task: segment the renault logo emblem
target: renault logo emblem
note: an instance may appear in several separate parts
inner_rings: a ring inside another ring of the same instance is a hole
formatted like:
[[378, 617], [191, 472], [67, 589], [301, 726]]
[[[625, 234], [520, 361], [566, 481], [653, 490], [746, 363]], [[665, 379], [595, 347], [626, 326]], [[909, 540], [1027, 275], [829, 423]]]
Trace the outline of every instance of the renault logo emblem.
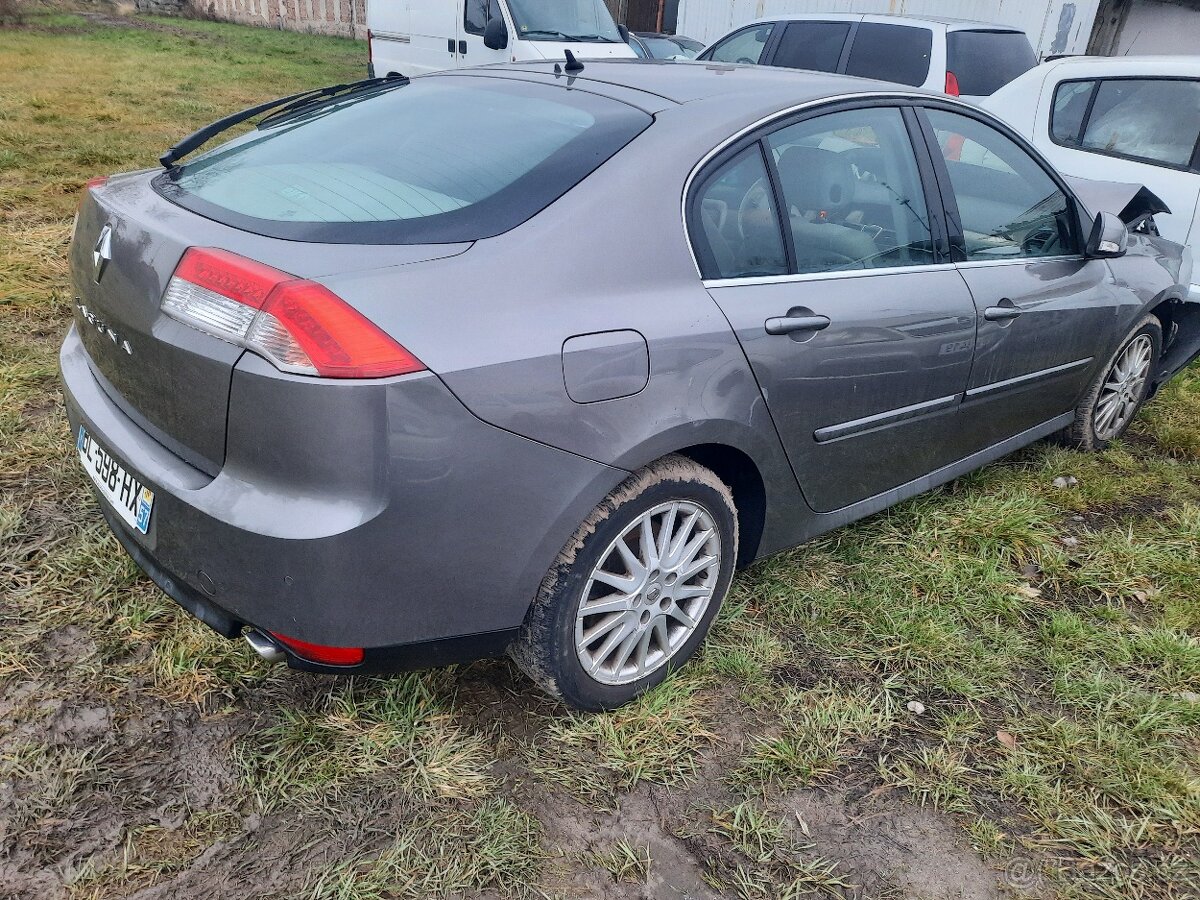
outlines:
[[111, 225], [106, 224], [102, 229], [97, 240], [92, 253], [94, 282], [99, 282], [111, 257], [111, 243], [112, 229]]

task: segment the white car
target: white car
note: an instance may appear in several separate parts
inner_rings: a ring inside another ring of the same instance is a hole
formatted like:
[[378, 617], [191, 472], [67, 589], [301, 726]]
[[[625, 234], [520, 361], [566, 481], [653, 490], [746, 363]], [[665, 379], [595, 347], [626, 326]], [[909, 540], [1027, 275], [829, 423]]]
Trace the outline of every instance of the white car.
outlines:
[[977, 101], [1037, 64], [1036, 56], [1024, 31], [1012, 27], [957, 19], [865, 14], [815, 13], [782, 15], [758, 20], [739, 27], [709, 46], [698, 58], [718, 62], [759, 64], [853, 75], [929, 89]]
[[[1025, 73], [981, 103], [1032, 141], [1050, 162], [1066, 175], [1099, 180], [1142, 184], [1165, 202], [1171, 213], [1155, 215], [1154, 221], [1162, 237], [1191, 246], [1195, 257], [1200, 241], [1200, 57], [1070, 57], [1051, 61]], [[1200, 283], [1191, 284], [1191, 298], [1200, 300]]]
[[369, 72], [371, 77], [393, 75], [413, 76], [435, 71], [502, 62], [565, 60], [565, 50], [570, 50], [577, 58], [632, 57], [636, 55], [624, 40], [603, 0], [370, 0], [367, 11]]

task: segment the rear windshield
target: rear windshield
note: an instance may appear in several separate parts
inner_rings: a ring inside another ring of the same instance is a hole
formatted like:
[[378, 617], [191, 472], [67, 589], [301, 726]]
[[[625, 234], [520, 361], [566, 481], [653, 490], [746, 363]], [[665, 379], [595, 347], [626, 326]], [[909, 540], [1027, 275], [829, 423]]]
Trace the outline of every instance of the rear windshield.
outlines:
[[988, 96], [1037, 64], [1036, 56], [1025, 33], [996, 31], [950, 31], [947, 36], [947, 69], [956, 76], [961, 94], [971, 96]]
[[923, 85], [928, 76], [932, 44], [932, 32], [929, 28], [877, 23], [861, 23], [856, 31], [847, 65], [846, 74], [915, 86]]
[[157, 179], [156, 186], [168, 199], [205, 216], [251, 232], [293, 240], [344, 243], [435, 243], [469, 241], [500, 234], [523, 222], [554, 201], [640, 133], [652, 120], [647, 114], [619, 102], [573, 89], [488, 77], [449, 75], [421, 79], [368, 96], [337, 100], [242, 136]]

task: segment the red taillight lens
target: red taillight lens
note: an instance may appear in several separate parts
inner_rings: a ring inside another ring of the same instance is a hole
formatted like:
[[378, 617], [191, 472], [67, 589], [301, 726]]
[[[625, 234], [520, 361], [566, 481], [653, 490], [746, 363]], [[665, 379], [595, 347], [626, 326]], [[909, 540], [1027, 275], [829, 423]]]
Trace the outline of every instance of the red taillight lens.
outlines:
[[271, 631], [272, 636], [301, 657], [309, 661], [328, 665], [343, 666], [357, 665], [364, 660], [364, 650], [360, 648], [327, 646], [316, 644], [285, 636]]
[[423, 364], [380, 329], [322, 285], [296, 277], [228, 251], [210, 248], [190, 248], [181, 260], [164, 293], [162, 308], [166, 314], [197, 329], [260, 354], [284, 371], [338, 378], [372, 378], [399, 375], [424, 370]]
[[108, 176], [97, 176], [90, 179], [86, 182], [86, 189], [90, 190], [96, 188], [103, 186], [109, 180]]
[[958, 80], [955, 74], [951, 71], [947, 71], [945, 83], [945, 93], [952, 96], [960, 96], [960, 90]]

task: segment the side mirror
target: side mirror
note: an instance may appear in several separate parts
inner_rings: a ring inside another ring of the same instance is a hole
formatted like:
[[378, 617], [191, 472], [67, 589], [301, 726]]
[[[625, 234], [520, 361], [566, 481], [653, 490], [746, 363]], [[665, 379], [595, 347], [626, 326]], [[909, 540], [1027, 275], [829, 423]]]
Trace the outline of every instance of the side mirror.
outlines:
[[506, 26], [502, 16], [492, 16], [484, 29], [483, 40], [485, 47], [494, 50], [504, 50], [508, 45], [509, 39]]
[[617, 27], [618, 33], [622, 41], [629, 44], [630, 38], [630, 32], [626, 25], [622, 24], [618, 24]]
[[1117, 216], [1111, 213], [1101, 212], [1096, 216], [1086, 245], [1085, 254], [1088, 258], [1109, 258], [1120, 257], [1126, 253], [1128, 242], [1128, 230], [1124, 222]]

